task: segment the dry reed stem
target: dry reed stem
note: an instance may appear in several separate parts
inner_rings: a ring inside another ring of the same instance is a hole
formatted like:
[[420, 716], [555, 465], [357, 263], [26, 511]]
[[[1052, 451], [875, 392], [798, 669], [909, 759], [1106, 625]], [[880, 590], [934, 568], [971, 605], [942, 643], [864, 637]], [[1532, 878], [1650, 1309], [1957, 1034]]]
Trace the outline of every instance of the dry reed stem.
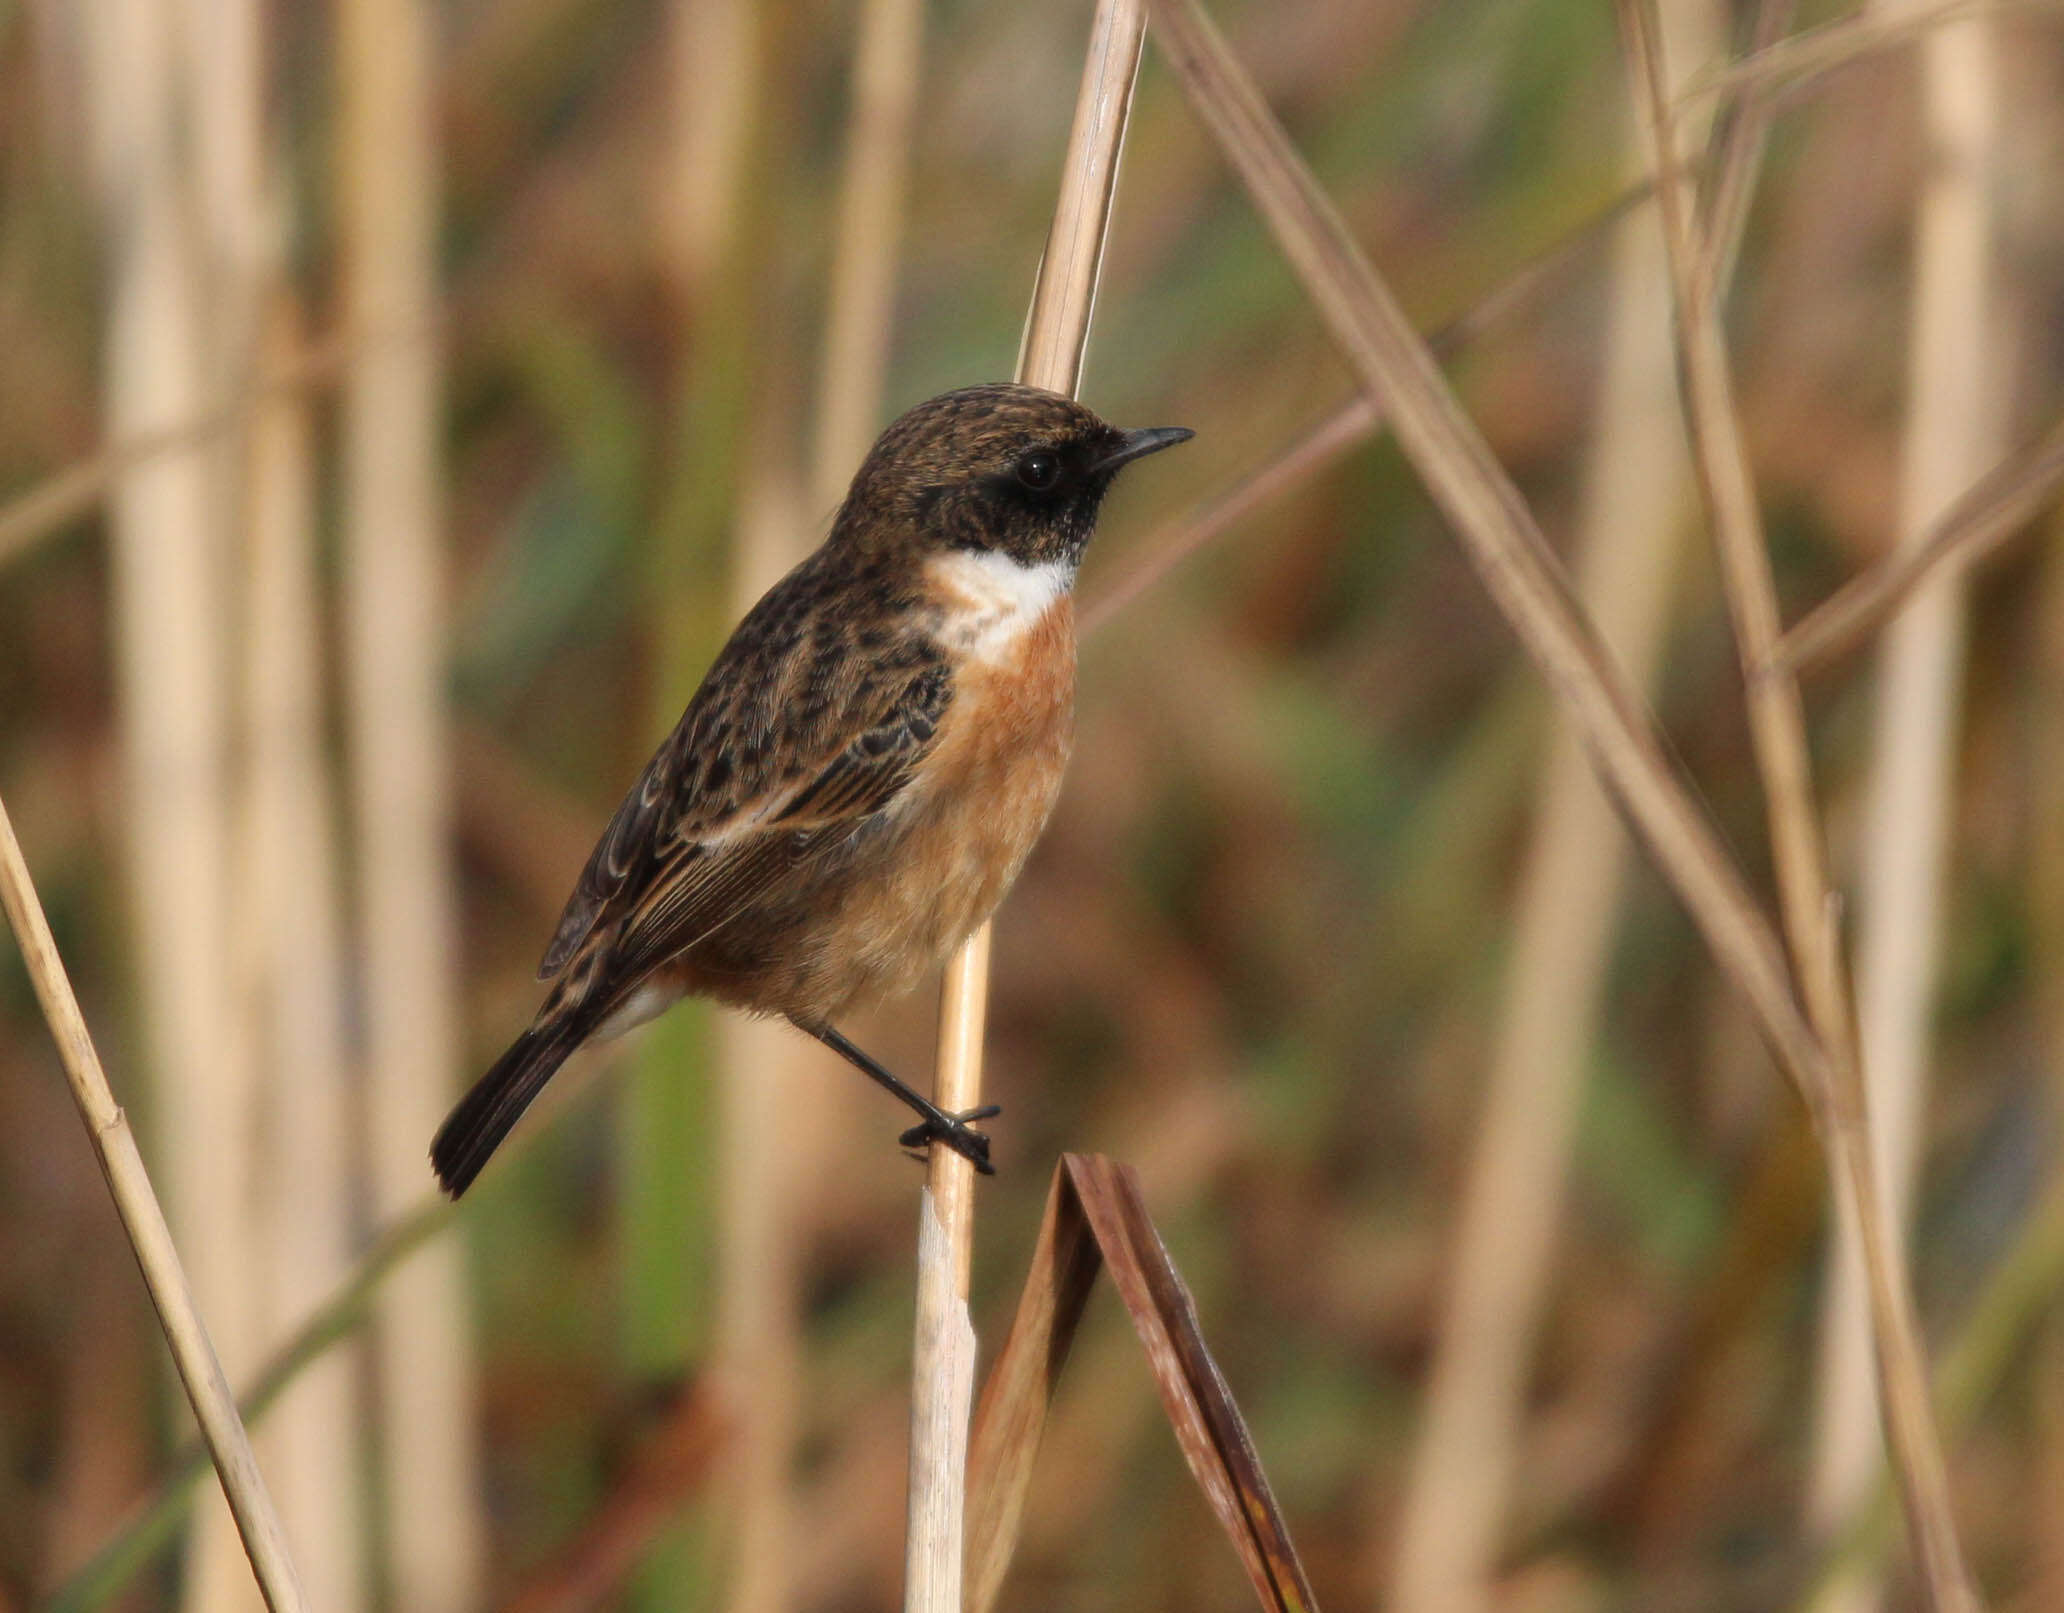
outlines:
[[[1868, 1077], [1872, 1137], [1897, 1250], [1903, 1248], [1926, 1096], [1964, 641], [1963, 593], [1953, 578], [1940, 575], [1931, 587], [1913, 596], [1882, 637], [1874, 754], [1861, 869], [1858, 1004], [1860, 1050]], [[1969, 22], [1930, 33], [1921, 51], [1926, 149], [1917, 213], [1899, 547], [1908, 551], [1997, 451], [2001, 378], [1992, 353], [1992, 210], [1989, 183], [1996, 95], [1989, 33]], [[1825, 1288], [1809, 1517], [1825, 1535], [1836, 1531], [1863, 1503], [1883, 1456], [1873, 1411], [1875, 1375], [1863, 1263], [1846, 1221], [1831, 1252], [1831, 1279]], [[1864, 1613], [1881, 1599], [1876, 1575], [1859, 1571], [1835, 1588], [1826, 1606]]]
[[1344, 355], [1381, 399], [1401, 446], [1412, 459], [1492, 596], [1573, 721], [1629, 824], [1682, 899], [1722, 968], [1741, 990], [1783, 1068], [1805, 1093], [1825, 1082], [1824, 1058], [1796, 1003], [1777, 941], [1715, 834], [1674, 769], [1650, 717], [1574, 599], [1566, 574], [1510, 481], [1452, 395], [1388, 289], [1374, 274], [1245, 72], [1192, 0], [1162, 0], [1155, 8], [1157, 36], [1194, 107], [1241, 177]]
[[[259, 410], [238, 411], [210, 447], [224, 551], [245, 559], [228, 602], [233, 642], [241, 626], [240, 699], [228, 699], [237, 729], [229, 800], [225, 969], [229, 1026], [219, 1061], [226, 1077], [207, 1165], [209, 1193], [224, 1205], [207, 1219], [230, 1239], [213, 1262], [237, 1292], [208, 1297], [226, 1370], [242, 1382], [268, 1342], [322, 1295], [348, 1263], [354, 1192], [336, 936], [315, 931], [335, 917], [327, 827], [310, 825], [304, 805], [321, 814], [323, 757], [310, 449], [305, 421], [284, 394]], [[253, 393], [264, 370], [290, 360], [299, 336], [275, 320], [275, 293], [285, 284], [284, 194], [269, 178], [265, 16], [258, 0], [215, 0], [185, 20], [205, 28], [209, 48], [185, 51], [209, 336], [208, 396], [220, 405]], [[311, 1602], [333, 1613], [351, 1613], [363, 1602], [356, 1487], [335, 1481], [361, 1423], [349, 1358], [312, 1375], [265, 1434], [262, 1447]], [[182, 1601], [200, 1613], [228, 1613], [259, 1605], [229, 1519], [209, 1506], [185, 1565]], [[224, 1334], [223, 1317], [241, 1318], [240, 1336]]]
[[[457, 1046], [441, 609], [437, 355], [424, 344], [373, 346], [346, 376], [342, 427], [348, 731], [354, 775], [371, 1195], [380, 1218], [401, 1214], [421, 1193], [424, 1145], [445, 1110]], [[377, 1329], [386, 1538], [393, 1603], [417, 1613], [459, 1613], [478, 1604], [487, 1548], [479, 1493], [473, 1367], [459, 1249], [445, 1244], [391, 1277]], [[436, 308], [431, 16], [425, 0], [352, 0], [339, 14], [340, 211], [347, 327], [375, 331], [427, 322]]]
[[[1495, 1573], [1520, 1456], [1530, 1365], [1554, 1266], [1572, 1143], [1617, 912], [1625, 845], [1612, 811], [1574, 737], [1559, 728], [1547, 760], [1519, 893], [1500, 1026], [1458, 1212], [1413, 1462], [1385, 1564], [1371, 1565], [1388, 1580], [1394, 1613], [1456, 1613], [1493, 1606]], [[1674, 419], [1675, 364], [1662, 245], [1643, 219], [1623, 224], [1612, 262], [1602, 387], [1586, 467], [1578, 541], [1580, 598], [1639, 686], [1653, 683], [1682, 545], [1690, 471]], [[1722, 19], [1706, 0], [1679, 0], [1668, 13], [1673, 63], [1704, 61], [1718, 48]], [[1722, 176], [1744, 172], [1743, 147], [1723, 143]], [[1643, 167], [1637, 130], [1624, 133], [1633, 167]]]
[[[188, 451], [134, 466], [113, 485], [109, 528], [113, 586], [110, 630], [115, 652], [127, 846], [146, 1064], [155, 1094], [160, 1171], [195, 1292], [210, 1314], [216, 1346], [236, 1368], [249, 1352], [251, 1247], [247, 1113], [250, 1069], [229, 1008], [229, 725], [226, 521], [229, 459], [218, 441], [211, 453]], [[194, 101], [216, 101], [196, 84], [202, 69], [180, 46], [183, 15], [171, 0], [139, 0], [121, 7], [87, 7], [98, 129], [106, 143], [106, 224], [109, 239], [105, 431], [117, 440], [159, 431], [216, 405], [223, 353], [213, 317], [222, 286], [201, 230]], [[234, 1601], [249, 1583], [227, 1513], [208, 1505], [196, 1529], [187, 1591]]]
[[[1709, 153], [1706, 212], [1707, 224], [1699, 266], [1701, 294], [1723, 302], [1730, 287], [1776, 102], [1768, 86], [1753, 82], [1728, 106], [1714, 134]], [[1796, 10], [1795, 0], [1759, 0], [1751, 28], [1749, 54], [1769, 49], [1786, 36]]]
[[861, 11], [851, 82], [846, 159], [839, 204], [818, 398], [817, 430], [810, 481], [814, 505], [834, 507], [875, 436], [894, 321], [897, 254], [902, 232], [910, 143], [922, 47], [922, 11], [919, 0], [867, 0]]
[[[384, 1277], [454, 1219], [458, 1205], [439, 1192], [429, 1192], [406, 1215], [391, 1224], [353, 1268], [257, 1370], [234, 1406], [246, 1425], [255, 1426], [310, 1366], [323, 1358], [333, 1346], [357, 1333]], [[43, 1613], [89, 1613], [106, 1605], [169, 1543], [193, 1504], [194, 1486], [209, 1468], [211, 1457], [207, 1445], [191, 1441], [174, 1452], [153, 1490], [137, 1501], [112, 1534], [42, 1605]]]
[[957, 1610], [962, 1606], [968, 1433], [975, 1377], [976, 1340], [965, 1297], [964, 1243], [948, 1230], [940, 1204], [964, 1226], [971, 1222], [971, 1205], [941, 1199], [929, 1183], [920, 1195], [917, 1292], [912, 1365], [913, 1383], [904, 1607], [908, 1610]]
[[[643, 1051], [615, 1118], [624, 1270], [621, 1351], [633, 1370], [646, 1375], [681, 1371], [702, 1335], [711, 1393], [724, 1403], [730, 1476], [718, 1507], [717, 1573], [726, 1603], [744, 1613], [774, 1613], [787, 1602], [793, 1552], [789, 1472], [795, 1435], [800, 1344], [796, 1322], [794, 1211], [784, 1191], [782, 1150], [809, 1150], [819, 1137], [811, 1106], [791, 1101], [804, 1053], [784, 1028], [726, 1015], [707, 1023], [709, 1159], [690, 1162], [683, 1151], [696, 1147], [694, 1101], [681, 1096], [680, 1048], [664, 1039]], [[666, 184], [659, 188], [654, 232], [673, 299], [672, 323], [694, 335], [692, 361], [674, 380], [673, 414], [695, 431], [676, 485], [700, 484], [701, 493], [664, 495], [650, 615], [664, 647], [653, 680], [659, 721], [673, 722], [686, 698], [686, 676], [706, 646], [666, 631], [683, 602], [686, 555], [707, 545], [728, 550], [729, 594], [740, 611], [797, 558], [788, 524], [764, 500], [771, 478], [748, 437], [766, 434], [765, 378], [778, 363], [735, 332], [756, 326], [755, 297], [768, 241], [760, 177], [774, 170], [769, 140], [783, 122], [769, 106], [775, 22], [745, 0], [673, 0], [666, 8]], [[676, 1533], [648, 1558], [623, 1598], [627, 1609], [676, 1606], [701, 1568]], [[764, 1121], [769, 1112], [804, 1116], [798, 1136], [775, 1141]], [[706, 1222], [715, 1237], [708, 1274], [686, 1250]], [[714, 1190], [682, 1190], [679, 1178], [702, 1164], [715, 1174]]]
[[746, 0], [678, 0], [670, 7], [669, 46], [671, 79], [677, 89], [673, 110], [677, 125], [671, 145], [670, 194], [660, 213], [679, 296], [691, 306], [705, 296], [727, 255], [727, 244], [737, 218], [760, 89], [757, 73], [723, 70], [757, 54], [750, 38], [758, 25]]
[[[257, 1172], [268, 1242], [262, 1339], [268, 1344], [315, 1311], [352, 1263], [356, 1179], [343, 969], [342, 908], [324, 696], [313, 445], [309, 409], [299, 394], [281, 393], [257, 413], [252, 430], [243, 673], [247, 735], [243, 833], [239, 835], [238, 997], [259, 1067], [270, 1074], [260, 1108], [267, 1121]], [[360, 1395], [361, 1352], [351, 1350], [313, 1370], [266, 1432], [266, 1453], [312, 1600], [329, 1613], [348, 1613], [366, 1601], [359, 1486], [337, 1481], [340, 1464], [354, 1466], [365, 1414]], [[268, 299], [264, 348], [272, 356], [291, 351], [299, 338], [294, 298], [277, 288]]]
[[1072, 395], [1079, 385], [1146, 23], [1144, 0], [1100, 0], [1094, 19], [1054, 214], [1038, 272], [1017, 370], [1020, 382]]
[[[974, 1337], [967, 1304], [972, 1241], [974, 1171], [971, 1164], [949, 1148], [932, 1147], [921, 1199], [913, 1357], [905, 1613], [961, 1613], [967, 1434], [974, 1380]], [[981, 1058], [992, 934], [986, 924], [948, 963], [942, 997], [937, 1063], [936, 1101], [950, 1113], [979, 1106]]]
[[115, 1102], [51, 934], [4, 804], [0, 801], [0, 897], [81, 1114], [164, 1331], [174, 1363], [221, 1480], [223, 1491], [268, 1607], [278, 1613], [305, 1606], [276, 1513], [123, 1110]]
[[1827, 916], [1829, 888], [1817, 804], [1813, 796], [1802, 703], [1794, 680], [1756, 674], [1767, 664], [1781, 627], [1758, 506], [1733, 401], [1731, 378], [1712, 288], [1698, 280], [1698, 226], [1680, 164], [1664, 86], [1654, 0], [1619, 0], [1641, 120], [1659, 176], [1658, 198], [1676, 303], [1685, 378], [1683, 390], [1695, 465], [1710, 519], [1747, 688], [1751, 733], [1759, 770], [1764, 780], [1783, 926], [1814, 1031], [1837, 1064], [1847, 1062], [1847, 990]]
[[[1650, 719], [1571, 595], [1566, 578], [1513, 486], [1446, 388], [1389, 292], [1375, 276], [1252, 84], [1191, 0], [1164, 0], [1156, 8], [1157, 29], [1188, 94], [1236, 168], [1346, 355], [1385, 399], [1399, 442], [1415, 463], [1484, 580], [1575, 723], [1624, 813], [1685, 904], [1722, 967], [1742, 990], [1774, 1052], [1816, 1115], [1830, 1112], [1837, 1102], [1837, 1067], [1799, 1009], [1781, 951], [1733, 865], [1668, 762]], [[1879, 1249], [1873, 1290], [1889, 1304], [1884, 1331], [1895, 1449], [1923, 1500], [1914, 1511], [1929, 1530], [1920, 1548], [1931, 1565], [1957, 1564], [1953, 1531], [1945, 1543], [1946, 1487], [1927, 1411], [1916, 1335], [1905, 1285]], [[1882, 1228], [1870, 1165], [1857, 1125], [1829, 1127], [1831, 1166], [1842, 1199], [1865, 1205], [1865, 1223]]]
[[1900, 546], [1849, 581], [1786, 632], [1775, 649], [1774, 669], [1807, 672], [1819, 669], [1855, 647], [1901, 609], [1914, 592], [1936, 578], [1952, 576], [1976, 564], [2022, 530], [2055, 499], [2064, 474], [2064, 420], [2059, 420], [2043, 437], [2004, 460], [1968, 488], [1917, 540]]
[[[930, 1152], [925, 1210], [938, 1216], [940, 1238], [921, 1237], [912, 1412], [911, 1499], [905, 1604], [910, 1613], [962, 1613], [961, 1568], [967, 1420], [973, 1361], [963, 1382], [953, 1371], [922, 1369], [956, 1361], [953, 1342], [967, 1324], [966, 1299], [972, 1240], [972, 1165], [953, 1151], [936, 1145]], [[1145, 0], [1100, 0], [1094, 17], [1054, 215], [1033, 296], [1016, 375], [1021, 382], [1072, 395], [1077, 390], [1146, 23]], [[986, 924], [948, 964], [942, 1001], [935, 1101], [951, 1113], [979, 1107], [990, 932]], [[951, 1506], [935, 1510], [928, 1498], [946, 1494]]]
[[1683, 399], [1702, 493], [1706, 501], [1746, 686], [1752, 741], [1764, 788], [1785, 933], [1799, 986], [1831, 1079], [1810, 1094], [1828, 1155], [1838, 1209], [1861, 1242], [1868, 1274], [1874, 1335], [1881, 1366], [1881, 1411], [1900, 1474], [1918, 1568], [1937, 1608], [1956, 1610], [1978, 1605], [1956, 1530], [1946, 1467], [1932, 1411], [1918, 1325], [1903, 1264], [1903, 1247], [1879, 1182], [1808, 753], [1803, 708], [1795, 678], [1769, 672], [1780, 629], [1775, 589], [1739, 425], [1714, 290], [1700, 281], [1698, 227], [1677, 154], [1677, 137], [1666, 92], [1653, 0], [1618, 0], [1637, 107], [1651, 146], [1677, 313]]
[[[2041, 1326], [2054, 1320], [2056, 1294], [2064, 1280], [2064, 1179], [2056, 1179], [2022, 1221], [2013, 1244], [1992, 1269], [1977, 1300], [1941, 1356], [1935, 1375], [1935, 1391], [1945, 1424], [1953, 1430], [1970, 1425], [2016, 1361], [2026, 1361], [2032, 1335], [2041, 1349]], [[1863, 1504], [1856, 1509], [1820, 1565], [1819, 1578], [1795, 1604], [1802, 1613], [1822, 1613], [1852, 1577], [1874, 1573], [1892, 1541], [1892, 1488], [1881, 1467]], [[2048, 1607], [2049, 1603], [2024, 1599], [2023, 1605]]]

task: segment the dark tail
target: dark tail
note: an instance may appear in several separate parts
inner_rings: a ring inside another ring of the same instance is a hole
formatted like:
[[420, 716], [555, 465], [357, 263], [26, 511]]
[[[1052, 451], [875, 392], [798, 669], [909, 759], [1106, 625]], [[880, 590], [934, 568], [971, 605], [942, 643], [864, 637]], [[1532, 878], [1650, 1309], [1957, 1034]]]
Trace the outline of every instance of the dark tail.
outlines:
[[430, 1158], [441, 1185], [456, 1200], [467, 1188], [552, 1075], [579, 1044], [586, 1027], [563, 1023], [527, 1029], [453, 1109], [431, 1143]]

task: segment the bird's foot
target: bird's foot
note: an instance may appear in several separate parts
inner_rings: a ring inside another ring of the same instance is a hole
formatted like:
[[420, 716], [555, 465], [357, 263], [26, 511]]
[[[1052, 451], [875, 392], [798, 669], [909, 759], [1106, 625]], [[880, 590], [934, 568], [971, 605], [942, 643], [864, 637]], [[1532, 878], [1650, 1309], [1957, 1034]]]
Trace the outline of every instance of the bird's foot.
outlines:
[[899, 1135], [899, 1145], [912, 1149], [924, 1148], [935, 1142], [942, 1142], [967, 1159], [979, 1174], [995, 1174], [989, 1159], [990, 1137], [972, 1128], [971, 1123], [995, 1117], [1001, 1113], [1000, 1105], [989, 1104], [957, 1114], [940, 1111]]

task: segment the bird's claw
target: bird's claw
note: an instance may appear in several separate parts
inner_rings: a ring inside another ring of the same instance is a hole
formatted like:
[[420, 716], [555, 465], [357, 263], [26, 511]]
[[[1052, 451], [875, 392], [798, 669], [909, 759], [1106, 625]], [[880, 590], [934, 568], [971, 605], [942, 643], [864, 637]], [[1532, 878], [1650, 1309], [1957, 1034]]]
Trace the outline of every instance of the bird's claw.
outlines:
[[899, 1144], [905, 1148], [921, 1149], [936, 1141], [944, 1143], [970, 1162], [979, 1174], [995, 1174], [989, 1159], [990, 1137], [974, 1129], [971, 1123], [995, 1117], [1002, 1112], [999, 1105], [990, 1104], [955, 1114], [945, 1114], [937, 1118], [928, 1118], [899, 1135]]

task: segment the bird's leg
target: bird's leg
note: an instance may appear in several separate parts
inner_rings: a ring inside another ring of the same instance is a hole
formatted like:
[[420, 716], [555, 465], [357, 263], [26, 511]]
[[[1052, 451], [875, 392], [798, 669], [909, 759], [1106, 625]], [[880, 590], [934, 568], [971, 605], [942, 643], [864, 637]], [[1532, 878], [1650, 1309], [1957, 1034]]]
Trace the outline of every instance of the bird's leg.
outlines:
[[922, 1117], [922, 1122], [899, 1136], [901, 1146], [915, 1148], [940, 1140], [970, 1161], [981, 1174], [995, 1173], [988, 1159], [990, 1139], [970, 1124], [1000, 1114], [999, 1105], [985, 1105], [957, 1115], [945, 1111], [904, 1082], [827, 1023], [794, 1022], [879, 1084]]

